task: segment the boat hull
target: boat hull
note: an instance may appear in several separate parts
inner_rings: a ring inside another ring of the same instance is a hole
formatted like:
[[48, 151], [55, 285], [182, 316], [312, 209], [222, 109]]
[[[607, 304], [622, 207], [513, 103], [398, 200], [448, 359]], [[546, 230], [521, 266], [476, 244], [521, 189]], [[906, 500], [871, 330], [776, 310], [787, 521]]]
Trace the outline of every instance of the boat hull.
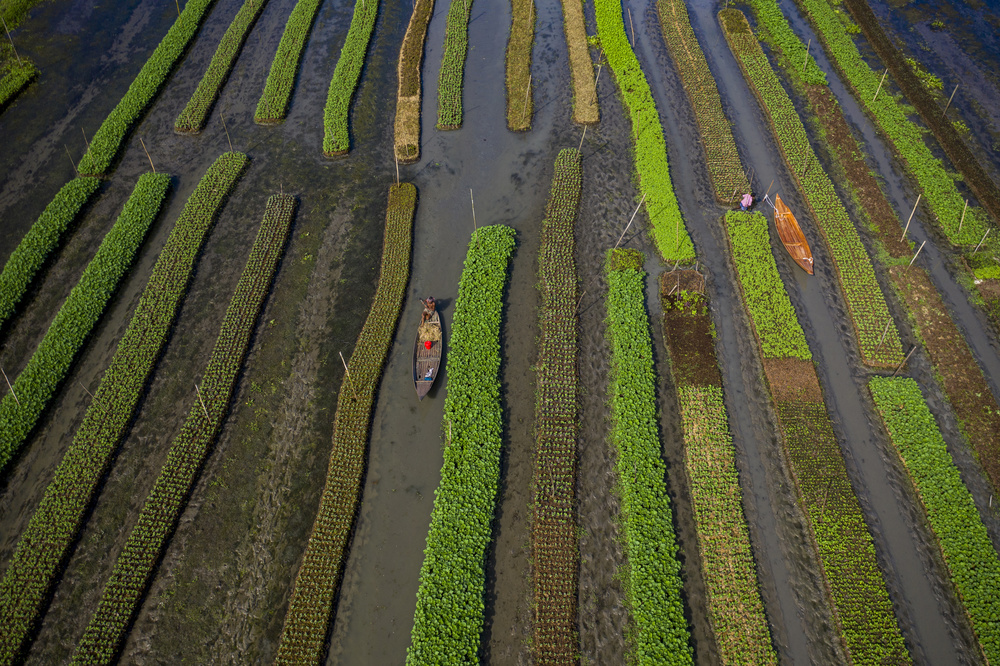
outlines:
[[[426, 323], [431, 329], [418, 328], [414, 346], [413, 361], [413, 378], [418, 399], [422, 399], [431, 389], [434, 384], [440, 369], [443, 345], [443, 338], [439, 313], [435, 312]], [[427, 349], [424, 342], [429, 339], [431, 343], [431, 348]], [[436, 340], [433, 334], [429, 335], [425, 333], [436, 331]]]
[[785, 203], [781, 200], [780, 196], [775, 196], [775, 223], [779, 237], [788, 253], [797, 264], [810, 275], [814, 275], [814, 262], [810, 247], [795, 217]]

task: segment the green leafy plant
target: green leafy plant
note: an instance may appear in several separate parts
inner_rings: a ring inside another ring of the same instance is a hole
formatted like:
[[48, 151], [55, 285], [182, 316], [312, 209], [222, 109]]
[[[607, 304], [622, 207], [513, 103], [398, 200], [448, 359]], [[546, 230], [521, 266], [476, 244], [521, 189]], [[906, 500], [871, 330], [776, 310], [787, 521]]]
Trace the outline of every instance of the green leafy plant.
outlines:
[[275, 660], [279, 664], [317, 663], [322, 660], [335, 597], [360, 495], [372, 412], [386, 357], [392, 343], [409, 276], [412, 238], [412, 225], [417, 196], [416, 189], [411, 183], [390, 186], [380, 275], [373, 303], [348, 364], [349, 376], [345, 376], [340, 392], [334, 423], [333, 443], [326, 481], [313, 527], [294, 585]]
[[130, 321], [67, 452], [61, 460], [39, 506], [22, 535], [0, 586], [0, 661], [9, 662], [25, 649], [31, 627], [38, 621], [46, 596], [56, 581], [76, 539], [94, 495], [127, 428], [168, 335], [202, 244], [220, 208], [249, 160], [241, 153], [225, 153], [211, 166], [194, 190], [164, 245]]
[[249, 34], [264, 8], [268, 0], [245, 0], [230, 24], [210, 62], [208, 67], [196, 90], [175, 122], [175, 132], [201, 132], [207, 122], [207, 118], [230, 74]]
[[468, 47], [468, 24], [471, 14], [472, 0], [451, 0], [447, 18], [444, 46], [438, 84], [438, 105], [437, 128], [443, 130], [460, 128], [463, 120], [463, 89], [464, 71]]
[[146, 62], [126, 93], [92, 137], [87, 152], [79, 162], [77, 169], [80, 174], [101, 176], [109, 170], [129, 132], [151, 104], [199, 28], [203, 19], [215, 0], [189, 0], [175, 22]]
[[500, 401], [500, 331], [504, 290], [509, 259], [514, 248], [514, 230], [501, 224], [479, 228], [473, 235], [460, 281], [447, 360], [448, 387], [444, 411], [443, 428], [446, 440], [440, 483], [436, 491], [420, 578], [407, 664], [471, 663], [477, 660], [483, 623], [486, 550], [490, 540], [499, 480], [502, 433], [502, 411]]
[[656, 380], [648, 318], [643, 295], [645, 273], [615, 256], [631, 256], [641, 267], [642, 255], [634, 250], [617, 249], [609, 251], [605, 271], [609, 287], [607, 297], [607, 333], [612, 350], [610, 396], [612, 422], [611, 441], [617, 453], [615, 465], [620, 486], [624, 549], [628, 559], [626, 590], [634, 626], [633, 657], [637, 663], [676, 664], [693, 664], [689, 629], [684, 615], [681, 594], [683, 588], [672, 521], [672, 510], [665, 484], [666, 469], [662, 459], [657, 420]]
[[0, 275], [0, 327], [14, 314], [18, 304], [32, 281], [51, 253], [58, 248], [67, 229], [100, 186], [100, 179], [89, 177], [78, 177], [63, 186], [10, 255]]
[[276, 123], [284, 120], [289, 102], [298, 72], [302, 54], [320, 4], [320, 0], [298, 0], [290, 15], [280, 41], [260, 99], [256, 108], [254, 119], [256, 123]]
[[647, 81], [626, 37], [622, 16], [620, 0], [594, 0], [598, 30], [605, 55], [614, 74], [631, 121], [635, 150], [634, 159], [640, 187], [645, 196], [645, 207], [650, 219], [652, 238], [662, 257], [669, 262], [693, 261], [695, 254], [693, 244], [687, 232], [674, 192], [670, 175], [665, 142], [659, 115]]
[[39, 71], [30, 59], [22, 58], [18, 60], [10, 60], [4, 65], [0, 67], [0, 110], [2, 110], [39, 75]]
[[974, 501], [949, 453], [935, 421], [916, 382], [910, 378], [896, 377], [872, 377], [868, 386], [891, 441], [901, 459], [926, 513], [928, 521], [940, 548], [953, 585], [971, 621], [974, 632], [987, 662], [996, 664], [1000, 659], [1000, 598], [996, 595], [1000, 587], [1000, 561]]
[[117, 221], [106, 235], [93, 258], [61, 307], [35, 352], [0, 403], [0, 474], [4, 471], [13, 456], [17, 453], [67, 374], [73, 362], [129, 268], [160, 208], [170, 183], [170, 175], [160, 173], [142, 175]]
[[330, 84], [324, 114], [324, 154], [329, 156], [346, 154], [351, 146], [348, 130], [348, 118], [351, 100], [358, 83], [372, 32], [378, 12], [379, 4], [378, 0], [356, 0], [353, 17]]

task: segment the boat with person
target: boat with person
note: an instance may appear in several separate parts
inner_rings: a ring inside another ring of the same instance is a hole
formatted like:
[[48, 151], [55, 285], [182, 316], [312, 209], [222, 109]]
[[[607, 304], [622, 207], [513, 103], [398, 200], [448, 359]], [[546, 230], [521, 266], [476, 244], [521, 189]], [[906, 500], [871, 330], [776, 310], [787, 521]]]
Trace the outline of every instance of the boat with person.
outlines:
[[435, 310], [418, 328], [414, 347], [413, 360], [413, 377], [418, 399], [422, 399], [431, 389], [436, 379], [441, 364], [443, 343], [441, 323], [439, 313]]
[[775, 223], [779, 237], [788, 253], [797, 264], [811, 276], [814, 272], [814, 262], [810, 247], [794, 215], [785, 203], [781, 200], [780, 196], [775, 195], [774, 211]]

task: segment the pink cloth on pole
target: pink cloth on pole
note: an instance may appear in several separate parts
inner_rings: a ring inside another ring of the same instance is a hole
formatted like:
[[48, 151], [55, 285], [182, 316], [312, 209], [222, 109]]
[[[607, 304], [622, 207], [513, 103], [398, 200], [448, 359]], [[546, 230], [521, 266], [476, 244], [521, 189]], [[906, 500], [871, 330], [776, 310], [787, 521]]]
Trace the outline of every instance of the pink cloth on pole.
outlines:
[[741, 205], [748, 208], [750, 207], [753, 201], [752, 197], [749, 193], [744, 195], [741, 201]]

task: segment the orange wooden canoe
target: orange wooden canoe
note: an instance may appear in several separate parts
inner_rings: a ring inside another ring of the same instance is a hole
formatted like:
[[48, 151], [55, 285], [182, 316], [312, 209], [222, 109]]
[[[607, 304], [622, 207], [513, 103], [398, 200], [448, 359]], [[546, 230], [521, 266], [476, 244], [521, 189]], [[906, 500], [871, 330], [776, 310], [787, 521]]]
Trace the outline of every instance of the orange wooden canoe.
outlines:
[[813, 275], [813, 257], [807, 241], [793, 214], [777, 194], [775, 200], [775, 224], [780, 238], [789, 254], [798, 265], [809, 274]]

